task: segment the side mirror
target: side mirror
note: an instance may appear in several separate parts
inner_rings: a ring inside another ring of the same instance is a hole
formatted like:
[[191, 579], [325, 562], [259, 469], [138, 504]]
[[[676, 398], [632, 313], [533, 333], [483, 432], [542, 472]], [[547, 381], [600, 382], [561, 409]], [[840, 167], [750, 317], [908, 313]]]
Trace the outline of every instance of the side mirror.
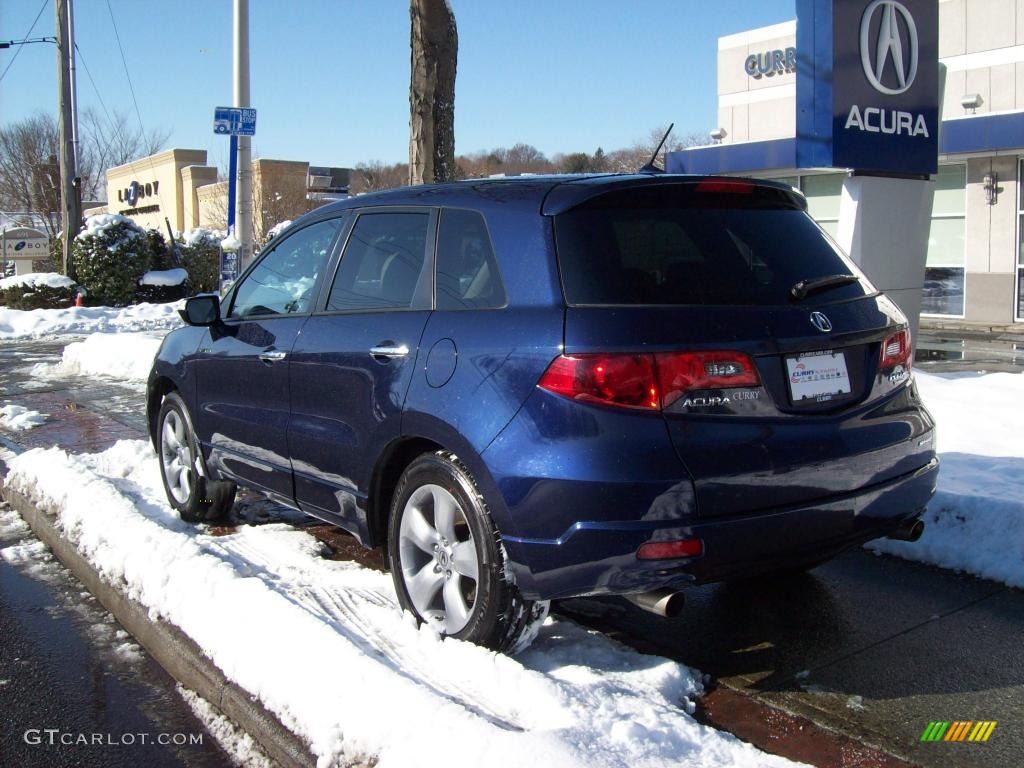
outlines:
[[209, 327], [220, 323], [220, 298], [215, 295], [201, 295], [187, 299], [183, 310], [178, 312], [185, 323], [191, 326]]

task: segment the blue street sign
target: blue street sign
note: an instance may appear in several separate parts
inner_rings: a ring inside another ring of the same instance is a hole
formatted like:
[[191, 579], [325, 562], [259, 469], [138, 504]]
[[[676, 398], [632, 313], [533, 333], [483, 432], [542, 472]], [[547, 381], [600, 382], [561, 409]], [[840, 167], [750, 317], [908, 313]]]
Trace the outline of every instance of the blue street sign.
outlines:
[[251, 136], [255, 135], [256, 119], [256, 108], [249, 108], [216, 107], [214, 119], [214, 133], [224, 135], [239, 136], [237, 135]]

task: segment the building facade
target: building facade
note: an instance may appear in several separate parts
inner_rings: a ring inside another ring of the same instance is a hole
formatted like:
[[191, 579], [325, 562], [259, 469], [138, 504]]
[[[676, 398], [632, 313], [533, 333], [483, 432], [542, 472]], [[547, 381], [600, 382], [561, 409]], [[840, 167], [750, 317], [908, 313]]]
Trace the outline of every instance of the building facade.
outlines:
[[[206, 150], [172, 149], [107, 170], [107, 204], [87, 213], [116, 213], [126, 216], [145, 228], [182, 233], [198, 227], [226, 229], [228, 204], [228, 182], [218, 180], [218, 168], [207, 165]], [[269, 229], [280, 221], [293, 218], [327, 200], [347, 196], [350, 173], [349, 169], [314, 167], [303, 161], [257, 159], [252, 162], [254, 224], [254, 237], [257, 243], [263, 242]]]
[[[939, 56], [947, 71], [943, 98], [939, 166], [929, 240], [923, 300], [923, 324], [939, 324], [943, 321], [993, 326], [1024, 322], [1024, 194], [1024, 0], [939, 0]], [[713, 133], [718, 145], [675, 153], [669, 169], [687, 172], [729, 172], [783, 180], [801, 189], [807, 197], [810, 214], [835, 236], [845, 172], [832, 169], [794, 169], [788, 149], [796, 133], [796, 21], [720, 37], [718, 47], [718, 128]]]

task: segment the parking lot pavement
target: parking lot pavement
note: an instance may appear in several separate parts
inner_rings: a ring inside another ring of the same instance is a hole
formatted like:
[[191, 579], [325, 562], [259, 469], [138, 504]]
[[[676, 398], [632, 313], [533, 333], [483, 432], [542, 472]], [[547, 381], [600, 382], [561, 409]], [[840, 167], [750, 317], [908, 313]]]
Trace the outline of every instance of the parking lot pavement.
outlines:
[[1024, 326], [1019, 334], [983, 334], [961, 331], [930, 329], [922, 329], [916, 342], [915, 364], [919, 369], [935, 373], [978, 370], [1016, 372], [1024, 371]]
[[[564, 601], [555, 609], [640, 649], [671, 657], [711, 675], [712, 686], [791, 713], [927, 768], [968, 768], [1017, 765], [1024, 750], [1024, 661], [1019, 642], [1024, 628], [1024, 592], [933, 567], [872, 555], [858, 548], [804, 576], [704, 587], [688, 591], [686, 610], [677, 619], [660, 619], [615, 598]], [[141, 387], [77, 378], [41, 380], [29, 374], [30, 363], [59, 360], [60, 344], [34, 342], [20, 350], [10, 344], [0, 351], [0, 396], [51, 415], [51, 423], [18, 435], [0, 433], [0, 441], [60, 445], [76, 451], [100, 451], [122, 437], [145, 437]], [[929, 722], [994, 720], [999, 723], [986, 743], [920, 742]], [[328, 527], [310, 523], [308, 529], [331, 544], [336, 557], [350, 557], [349, 538]], [[240, 512], [241, 519], [265, 519], [276, 514], [274, 506], [245, 497]], [[877, 756], [860, 760], [847, 754], [817, 765], [878, 766]], [[707, 718], [717, 726], [744, 735], [744, 725], [726, 713]], [[963, 360], [930, 365], [937, 372], [964, 364]], [[784, 729], [777, 718], [768, 718], [758, 727]], [[965, 364], [971, 367], [988, 352], [980, 350]], [[758, 744], [771, 749], [771, 739]]]
[[[564, 601], [559, 610], [643, 650], [669, 656], [710, 674], [716, 683], [853, 737], [928, 768], [973, 768], [1018, 765], [1024, 750], [1024, 658], [1019, 651], [1024, 622], [1024, 592], [933, 567], [870, 554], [858, 548], [805, 575], [762, 579], [745, 583], [711, 585], [687, 591], [687, 605], [679, 618], [662, 620], [616, 598]], [[924, 743], [919, 740], [930, 721], [998, 721], [992, 736], [987, 743]]]

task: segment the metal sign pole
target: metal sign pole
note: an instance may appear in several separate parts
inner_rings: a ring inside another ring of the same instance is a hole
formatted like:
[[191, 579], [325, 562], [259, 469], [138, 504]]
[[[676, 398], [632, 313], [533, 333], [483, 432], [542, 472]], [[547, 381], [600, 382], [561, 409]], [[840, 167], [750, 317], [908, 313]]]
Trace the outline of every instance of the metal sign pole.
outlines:
[[233, 134], [230, 137], [229, 184], [228, 203], [227, 222], [228, 236], [235, 235], [236, 204], [237, 186], [237, 169], [238, 139], [237, 135]]

